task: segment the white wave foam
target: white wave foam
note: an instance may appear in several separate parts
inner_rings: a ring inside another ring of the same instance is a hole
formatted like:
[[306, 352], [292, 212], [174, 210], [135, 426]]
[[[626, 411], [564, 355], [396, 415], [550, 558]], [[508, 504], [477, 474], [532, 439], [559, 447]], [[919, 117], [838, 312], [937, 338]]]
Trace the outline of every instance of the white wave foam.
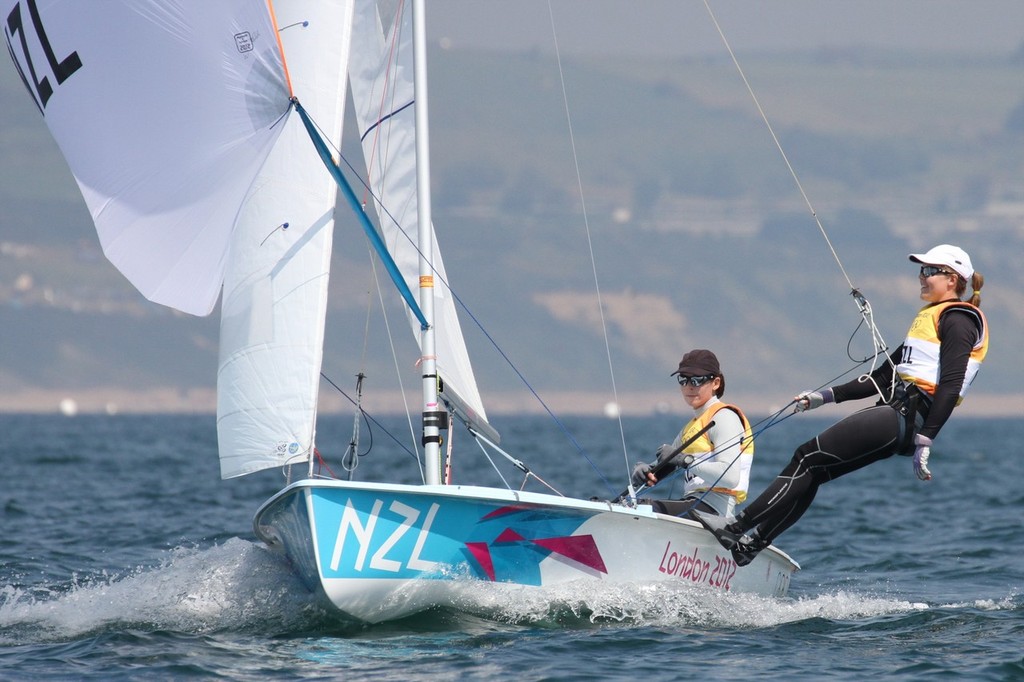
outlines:
[[927, 604], [841, 592], [798, 599], [785, 599], [715, 592], [674, 583], [650, 584], [596, 584], [588, 581], [547, 588], [533, 588], [507, 585], [466, 583], [451, 608], [500, 621], [520, 624], [573, 622], [620, 622], [646, 626], [721, 627], [768, 627], [815, 618], [846, 620], [927, 609]]
[[970, 608], [986, 611], [992, 611], [1013, 610], [1018, 608], [1017, 599], [1019, 593], [1014, 592], [998, 600], [992, 599], [977, 599], [971, 602], [959, 602], [943, 605], [943, 608], [959, 609]]
[[0, 630], [17, 638], [63, 640], [111, 628], [122, 629], [129, 625], [197, 633], [225, 630], [287, 630], [318, 612], [312, 596], [285, 565], [260, 545], [236, 538], [209, 549], [181, 548], [172, 550], [158, 567], [138, 569], [124, 576], [90, 580], [80, 585], [76, 580], [70, 588], [39, 587], [29, 591], [8, 586], [0, 592]]
[[[183, 548], [171, 550], [159, 567], [138, 569], [128, 574], [57, 588], [45, 586], [28, 591], [12, 587], [0, 588], [0, 641], [70, 640], [89, 633], [137, 627], [195, 633], [225, 631], [290, 632], [325, 623], [325, 613], [287, 565], [261, 545], [237, 538], [207, 549]], [[784, 599], [715, 592], [672, 582], [657, 584], [611, 584], [580, 582], [545, 588], [467, 581], [458, 584], [448, 609], [455, 617], [466, 616], [504, 624], [571, 626], [590, 623], [619, 623], [642, 626], [760, 628], [812, 619], [850, 620], [929, 609], [925, 604], [846, 591]], [[978, 608], [1004, 608], [1009, 603], [973, 604]]]

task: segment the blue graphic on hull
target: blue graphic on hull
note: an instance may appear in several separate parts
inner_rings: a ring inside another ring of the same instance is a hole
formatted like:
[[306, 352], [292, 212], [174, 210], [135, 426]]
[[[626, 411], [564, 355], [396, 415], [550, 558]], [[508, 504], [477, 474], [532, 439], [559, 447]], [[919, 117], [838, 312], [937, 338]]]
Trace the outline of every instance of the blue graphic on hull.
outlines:
[[578, 510], [491, 502], [439, 496], [322, 488], [313, 491], [313, 518], [321, 573], [324, 578], [452, 579], [463, 576], [486, 580], [531, 585], [541, 585], [540, 562], [555, 552], [593, 571], [604, 572], [605, 566], [591, 535], [572, 535], [593, 513]]

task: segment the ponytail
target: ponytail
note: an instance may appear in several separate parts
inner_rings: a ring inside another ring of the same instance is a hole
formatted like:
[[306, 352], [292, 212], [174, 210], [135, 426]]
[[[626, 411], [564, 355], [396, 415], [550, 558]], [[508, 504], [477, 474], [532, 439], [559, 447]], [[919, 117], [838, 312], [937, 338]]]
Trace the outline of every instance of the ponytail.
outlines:
[[[968, 302], [976, 307], [980, 307], [981, 296], [980, 296], [984, 281], [984, 276], [975, 271], [972, 276], [970, 284], [972, 288], [972, 295]], [[962, 277], [958, 276], [956, 290], [958, 296], [962, 301], [967, 289], [967, 281]]]
[[980, 273], [976, 272], [972, 275], [971, 284], [973, 292], [969, 302], [976, 307], [980, 307], [981, 297], [981, 292], [984, 282], [984, 277]]

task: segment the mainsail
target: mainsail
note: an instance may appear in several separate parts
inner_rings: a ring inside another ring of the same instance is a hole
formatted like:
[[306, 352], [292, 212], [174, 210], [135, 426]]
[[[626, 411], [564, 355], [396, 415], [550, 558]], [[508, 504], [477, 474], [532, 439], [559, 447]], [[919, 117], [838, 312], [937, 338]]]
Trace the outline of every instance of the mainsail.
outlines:
[[[411, 16], [412, 2], [377, 2], [373, 0], [356, 0], [350, 67], [350, 86], [372, 192], [387, 246], [410, 288], [418, 288], [419, 272], [416, 166], [414, 121], [415, 105]], [[485, 425], [486, 417], [456, 312], [455, 303], [435, 237], [432, 241], [434, 248], [430, 258], [434, 275], [434, 336], [438, 371], [448, 395], [455, 394], [464, 404], [463, 409], [476, 424], [496, 437]], [[420, 325], [410, 314], [410, 322], [415, 333]]]

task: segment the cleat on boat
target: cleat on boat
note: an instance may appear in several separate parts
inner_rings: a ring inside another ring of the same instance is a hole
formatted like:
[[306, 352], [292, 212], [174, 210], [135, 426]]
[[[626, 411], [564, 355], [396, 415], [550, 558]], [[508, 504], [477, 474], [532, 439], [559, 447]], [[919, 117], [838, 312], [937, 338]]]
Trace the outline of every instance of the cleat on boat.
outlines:
[[713, 534], [716, 539], [723, 548], [727, 550], [732, 550], [739, 546], [742, 532], [735, 532], [729, 529], [730, 523], [727, 519], [723, 517], [694, 510], [692, 510], [686, 515], [691, 519], [696, 521]]

